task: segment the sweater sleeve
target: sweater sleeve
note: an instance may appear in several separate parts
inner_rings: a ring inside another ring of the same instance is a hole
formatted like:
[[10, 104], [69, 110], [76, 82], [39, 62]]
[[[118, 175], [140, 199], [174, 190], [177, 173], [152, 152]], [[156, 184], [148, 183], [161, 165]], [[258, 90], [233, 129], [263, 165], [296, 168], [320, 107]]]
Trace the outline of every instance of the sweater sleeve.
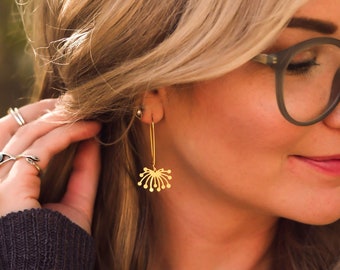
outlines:
[[95, 259], [93, 238], [82, 229], [60, 213], [46, 209], [32, 209], [19, 212], [11, 213], [4, 217], [0, 218], [0, 269], [12, 270], [31, 269], [67, 269], [78, 270], [93, 269]]

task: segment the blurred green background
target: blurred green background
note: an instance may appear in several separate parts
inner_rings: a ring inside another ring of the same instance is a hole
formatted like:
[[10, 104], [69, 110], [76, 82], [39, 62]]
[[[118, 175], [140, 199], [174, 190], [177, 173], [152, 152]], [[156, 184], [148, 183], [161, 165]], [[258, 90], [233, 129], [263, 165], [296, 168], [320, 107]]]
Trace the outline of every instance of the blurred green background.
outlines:
[[6, 114], [8, 107], [18, 107], [28, 102], [29, 93], [33, 84], [33, 76], [31, 58], [26, 51], [26, 40], [22, 25], [15, 4], [15, 0], [0, 0], [0, 116]]

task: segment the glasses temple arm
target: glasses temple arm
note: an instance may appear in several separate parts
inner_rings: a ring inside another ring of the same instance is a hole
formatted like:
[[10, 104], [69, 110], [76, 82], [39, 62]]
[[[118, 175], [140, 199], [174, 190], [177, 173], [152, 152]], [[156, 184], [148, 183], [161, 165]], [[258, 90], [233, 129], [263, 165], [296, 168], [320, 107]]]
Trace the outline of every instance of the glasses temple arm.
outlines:
[[260, 54], [259, 54], [253, 58], [252, 59], [253, 61], [267, 65], [271, 66], [277, 64], [277, 56], [274, 54], [266, 54], [262, 53]]

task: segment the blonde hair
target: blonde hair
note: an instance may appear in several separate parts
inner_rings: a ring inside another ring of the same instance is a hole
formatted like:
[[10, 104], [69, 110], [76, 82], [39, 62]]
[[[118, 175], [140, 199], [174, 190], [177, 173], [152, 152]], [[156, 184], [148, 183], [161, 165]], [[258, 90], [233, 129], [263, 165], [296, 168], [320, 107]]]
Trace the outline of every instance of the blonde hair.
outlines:
[[[82, 119], [94, 119], [103, 123], [101, 140], [112, 143], [102, 148], [102, 171], [96, 204], [93, 225], [93, 234], [97, 244], [97, 269], [145, 269], [148, 263], [149, 241], [152, 228], [152, 214], [148, 196], [144, 191], [136, 189], [137, 173], [141, 168], [141, 161], [137, 150], [140, 146], [139, 123], [132, 120], [142, 92], [166, 86], [188, 84], [220, 76], [242, 65], [271, 44], [296, 11], [306, 0], [124, 0], [85, 0], [81, 1], [63, 0], [17, 0], [36, 59], [37, 80], [35, 93], [39, 98], [60, 97], [60, 109], [68, 113], [71, 122]], [[71, 148], [55, 157], [43, 180], [41, 201], [58, 200], [64, 191], [70, 170], [70, 166], [75, 147]], [[299, 257], [293, 256], [283, 236], [279, 235], [272, 248], [280, 255], [274, 265], [280, 265], [280, 269], [325, 269], [333, 258], [316, 259], [303, 256], [304, 250], [299, 251]], [[291, 230], [282, 222], [281, 230], [287, 238]], [[52, 182], [50, 176], [62, 171], [58, 181]], [[335, 254], [334, 247], [327, 246], [330, 258]], [[315, 236], [313, 245], [318, 248], [323, 246], [315, 244]], [[298, 264], [297, 260], [302, 260], [304, 264]], [[311, 255], [316, 250], [311, 248]]]

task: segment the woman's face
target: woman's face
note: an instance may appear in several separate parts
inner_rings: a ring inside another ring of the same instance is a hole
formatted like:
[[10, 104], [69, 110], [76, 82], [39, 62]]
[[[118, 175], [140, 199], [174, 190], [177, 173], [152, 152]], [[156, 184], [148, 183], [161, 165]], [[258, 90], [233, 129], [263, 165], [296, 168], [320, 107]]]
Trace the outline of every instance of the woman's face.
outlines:
[[[340, 218], [340, 105], [324, 120], [313, 125], [304, 127], [291, 124], [281, 115], [276, 102], [274, 71], [267, 66], [254, 62], [250, 62], [220, 78], [193, 85], [193, 89], [180, 91], [169, 90], [164, 101], [164, 119], [156, 125], [157, 147], [157, 161], [159, 167], [169, 168], [173, 170], [172, 190], [167, 191], [179, 193], [183, 196], [201, 196], [221, 202], [272, 216], [280, 216], [307, 223], [320, 224], [332, 222]], [[303, 17], [333, 23], [340, 29], [340, 5], [338, 0], [311, 0], [296, 13], [294, 17]], [[330, 36], [340, 39], [339, 29], [331, 35], [320, 33], [315, 29], [295, 28], [287, 27], [273, 47], [283, 49], [305, 40], [315, 37]]]

